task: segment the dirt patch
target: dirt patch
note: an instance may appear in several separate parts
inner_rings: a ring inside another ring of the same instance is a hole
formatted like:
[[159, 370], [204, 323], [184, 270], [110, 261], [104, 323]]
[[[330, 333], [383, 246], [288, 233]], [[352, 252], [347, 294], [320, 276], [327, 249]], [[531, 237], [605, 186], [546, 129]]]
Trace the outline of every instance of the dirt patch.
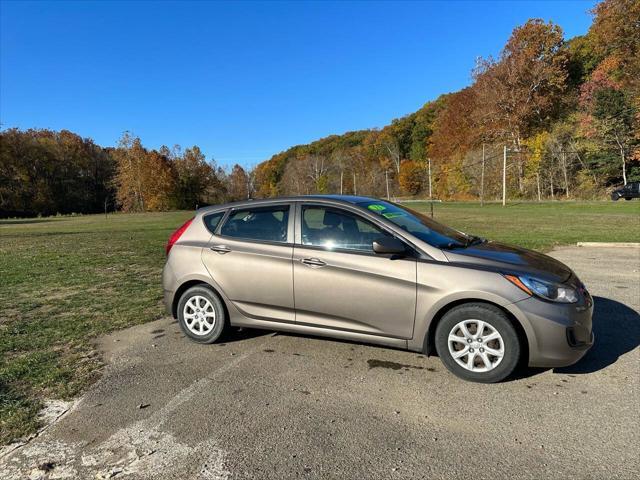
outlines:
[[79, 400], [70, 401], [56, 400], [45, 400], [43, 409], [38, 413], [38, 419], [42, 426], [37, 432], [23, 439], [0, 448], [0, 460], [25, 446], [31, 441], [40, 435], [51, 426], [61, 419], [78, 405]]

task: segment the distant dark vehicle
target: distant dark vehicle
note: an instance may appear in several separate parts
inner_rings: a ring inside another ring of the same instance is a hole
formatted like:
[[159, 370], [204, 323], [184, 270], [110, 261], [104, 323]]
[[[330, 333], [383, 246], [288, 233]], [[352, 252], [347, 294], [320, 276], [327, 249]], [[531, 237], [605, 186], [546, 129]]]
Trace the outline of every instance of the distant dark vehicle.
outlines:
[[611, 194], [611, 199], [614, 201], [620, 200], [618, 199], [623, 198], [626, 200], [630, 200], [634, 198], [640, 198], [640, 182], [631, 182], [618, 189], [614, 190]]

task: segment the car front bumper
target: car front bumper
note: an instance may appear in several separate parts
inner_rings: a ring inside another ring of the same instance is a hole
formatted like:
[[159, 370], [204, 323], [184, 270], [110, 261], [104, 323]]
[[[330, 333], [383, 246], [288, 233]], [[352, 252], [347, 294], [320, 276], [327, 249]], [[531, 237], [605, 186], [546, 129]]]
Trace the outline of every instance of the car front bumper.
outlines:
[[571, 365], [579, 361], [594, 344], [594, 335], [592, 331], [593, 300], [588, 296], [575, 304], [564, 304], [548, 302], [532, 297], [512, 304], [510, 309], [515, 316], [520, 318], [522, 323], [528, 324], [527, 333], [529, 348], [529, 365], [536, 367], [561, 367]]

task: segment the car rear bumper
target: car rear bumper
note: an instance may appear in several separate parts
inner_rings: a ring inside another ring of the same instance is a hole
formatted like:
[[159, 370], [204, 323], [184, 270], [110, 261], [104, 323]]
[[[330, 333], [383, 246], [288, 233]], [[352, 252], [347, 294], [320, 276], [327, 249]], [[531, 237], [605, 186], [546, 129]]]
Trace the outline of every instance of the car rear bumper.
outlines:
[[173, 316], [174, 315], [173, 308], [173, 302], [175, 294], [174, 286], [176, 285], [175, 276], [169, 264], [167, 262], [163, 269], [162, 280], [164, 296], [163, 294], [163, 300], [167, 313]]
[[527, 326], [527, 332], [529, 348], [529, 365], [537, 367], [561, 367], [571, 365], [579, 361], [594, 344], [594, 337], [592, 329], [593, 301], [589, 298], [577, 304], [560, 304], [543, 301], [533, 297], [511, 304], [512, 312], [518, 317], [524, 315]]
[[173, 307], [173, 300], [175, 292], [174, 292], [170, 290], [164, 290], [163, 302], [166, 310], [167, 314], [174, 316]]

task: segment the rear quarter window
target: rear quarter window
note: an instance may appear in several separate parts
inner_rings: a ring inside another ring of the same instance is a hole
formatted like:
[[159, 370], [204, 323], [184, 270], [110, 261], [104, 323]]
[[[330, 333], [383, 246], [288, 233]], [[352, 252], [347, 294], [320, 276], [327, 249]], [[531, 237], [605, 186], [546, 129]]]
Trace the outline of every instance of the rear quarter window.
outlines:
[[226, 211], [223, 211], [212, 214], [204, 216], [203, 220], [207, 229], [213, 234], [223, 217]]

